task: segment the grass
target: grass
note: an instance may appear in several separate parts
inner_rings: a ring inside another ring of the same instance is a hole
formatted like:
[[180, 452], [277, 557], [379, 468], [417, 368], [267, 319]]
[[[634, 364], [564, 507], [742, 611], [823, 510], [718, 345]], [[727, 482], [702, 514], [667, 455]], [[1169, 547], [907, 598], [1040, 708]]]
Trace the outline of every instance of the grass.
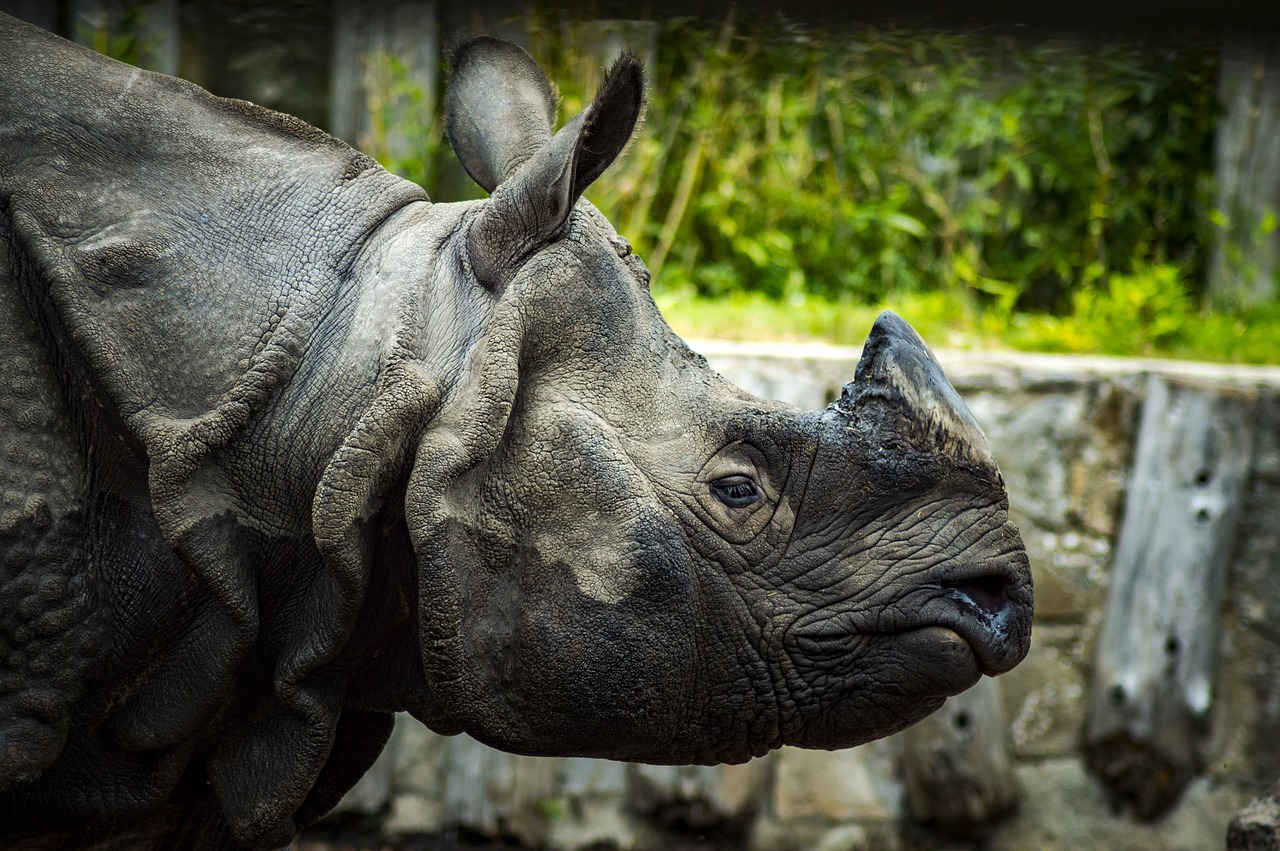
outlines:
[[958, 305], [948, 304], [936, 294], [910, 296], [895, 304], [877, 306], [811, 296], [797, 297], [785, 302], [773, 300], [758, 293], [733, 293], [714, 299], [689, 290], [655, 293], [655, 300], [670, 324], [681, 336], [741, 341], [825, 342], [835, 345], [861, 345], [872, 323], [882, 309], [892, 309], [910, 320], [920, 333], [943, 347], [970, 348], [991, 345], [997, 341], [979, 335]]
[[1028, 351], [1060, 352], [1081, 354], [1096, 353], [1125, 356], [1142, 356], [1230, 363], [1259, 364], [1280, 364], [1280, 311], [1273, 305], [1238, 314], [1204, 313], [1192, 317], [1193, 328], [1186, 333], [1164, 342], [1125, 346], [1099, 337], [1097, 329], [1076, 317], [1056, 317], [1040, 315], [1022, 315], [1015, 318], [1001, 342], [1011, 348]]
[[860, 345], [879, 311], [890, 308], [904, 317], [933, 347], [1134, 356], [1235, 363], [1280, 364], [1280, 305], [1233, 313], [1175, 312], [1176, 324], [1160, 314], [1125, 316], [1117, 310], [1104, 314], [1106, 306], [1078, 310], [1067, 316], [1024, 313], [1004, 314], [963, 303], [945, 293], [933, 292], [903, 295], [890, 303], [871, 305], [808, 296], [780, 302], [755, 293], [736, 293], [714, 299], [684, 290], [655, 293], [655, 300], [674, 330], [683, 337], [751, 341], [825, 342], [835, 345]]

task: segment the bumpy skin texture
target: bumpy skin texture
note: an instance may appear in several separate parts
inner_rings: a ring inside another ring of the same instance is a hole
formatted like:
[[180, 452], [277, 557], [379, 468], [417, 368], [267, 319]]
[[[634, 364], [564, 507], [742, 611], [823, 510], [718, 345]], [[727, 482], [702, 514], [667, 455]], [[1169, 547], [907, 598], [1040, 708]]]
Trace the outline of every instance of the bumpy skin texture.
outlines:
[[355, 151], [298, 121], [119, 64], [0, 15], [0, 331], [6, 339], [0, 430], [0, 836], [25, 846], [275, 847], [332, 806], [382, 749], [395, 710], [513, 751], [663, 762], [741, 761], [781, 745], [846, 748], [912, 724], [979, 678], [1011, 668], [1028, 652], [1032, 596], [1026, 558], [986, 441], [918, 335], [891, 313], [876, 321], [854, 380], [828, 410], [806, 413], [753, 397], [725, 382], [668, 330], [651, 301], [645, 266], [581, 194], [625, 147], [642, 105], [641, 67], [623, 56], [591, 106], [554, 134], [550, 86], [526, 53], [490, 38], [467, 43], [455, 57], [445, 121], [466, 170], [493, 194], [486, 201], [442, 206]]

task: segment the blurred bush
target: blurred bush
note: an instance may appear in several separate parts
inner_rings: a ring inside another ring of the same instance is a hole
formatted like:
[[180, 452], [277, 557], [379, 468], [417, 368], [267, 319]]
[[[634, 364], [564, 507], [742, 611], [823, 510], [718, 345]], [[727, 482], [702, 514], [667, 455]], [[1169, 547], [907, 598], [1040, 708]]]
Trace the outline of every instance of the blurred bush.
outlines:
[[[1147, 264], [1173, 264], [1198, 295], [1211, 236], [1206, 210], [1215, 116], [1216, 40], [1194, 36], [1177, 39], [1068, 38], [1007, 29], [961, 33], [920, 29], [864, 28], [819, 33], [778, 18], [767, 28], [744, 30], [730, 17], [717, 26], [687, 20], [663, 22], [650, 75], [649, 125], [614, 173], [593, 190], [593, 199], [645, 255], [661, 286], [715, 296], [746, 290], [781, 299], [805, 295], [873, 303], [908, 292], [945, 290], [989, 308], [1067, 311], [1080, 288], [1105, 288], [1112, 275], [1127, 275]], [[566, 116], [581, 108], [586, 94], [569, 61], [562, 28], [545, 28], [534, 48], [560, 83]]]

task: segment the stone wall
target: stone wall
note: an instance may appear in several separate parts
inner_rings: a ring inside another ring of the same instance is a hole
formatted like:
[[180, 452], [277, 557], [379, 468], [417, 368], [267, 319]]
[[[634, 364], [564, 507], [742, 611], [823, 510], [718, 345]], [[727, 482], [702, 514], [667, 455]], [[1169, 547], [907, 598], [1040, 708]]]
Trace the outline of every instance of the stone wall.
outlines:
[[[1036, 606], [1032, 653], [1020, 667], [995, 681], [982, 681], [1004, 707], [1007, 743], [1019, 791], [1019, 806], [978, 844], [931, 833], [905, 816], [901, 735], [836, 754], [786, 748], [746, 765], [716, 768], [651, 767], [574, 759], [534, 759], [496, 753], [463, 736], [444, 740], [403, 717], [384, 755], [341, 807], [346, 814], [363, 813], [388, 833], [426, 833], [460, 827], [550, 848], [668, 848], [672, 832], [721, 836], [722, 847], [840, 851], [905, 848], [1220, 849], [1231, 815], [1280, 778], [1280, 369], [1012, 354], [941, 352], [943, 366], [987, 433], [1008, 484], [1012, 513], [1023, 534], [1034, 571]], [[1105, 787], [1086, 770], [1081, 751], [1091, 663], [1106, 604], [1111, 565], [1147, 376], [1154, 373], [1202, 383], [1259, 389], [1261, 416], [1246, 503], [1236, 534], [1215, 671], [1206, 763], [1170, 813], [1149, 824], [1114, 808]], [[852, 374], [858, 351], [820, 346], [756, 346], [707, 342], [695, 344], [722, 373], [753, 392], [814, 409], [825, 405]]]

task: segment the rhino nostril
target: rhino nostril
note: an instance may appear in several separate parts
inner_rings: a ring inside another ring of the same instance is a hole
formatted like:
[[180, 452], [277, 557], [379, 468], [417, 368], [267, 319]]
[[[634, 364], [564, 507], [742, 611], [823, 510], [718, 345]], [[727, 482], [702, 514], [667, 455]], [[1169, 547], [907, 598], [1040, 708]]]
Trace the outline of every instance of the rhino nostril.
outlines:
[[976, 607], [992, 615], [998, 614], [1008, 606], [1008, 581], [1006, 577], [994, 574], [966, 579], [946, 584], [947, 586], [965, 596]]

